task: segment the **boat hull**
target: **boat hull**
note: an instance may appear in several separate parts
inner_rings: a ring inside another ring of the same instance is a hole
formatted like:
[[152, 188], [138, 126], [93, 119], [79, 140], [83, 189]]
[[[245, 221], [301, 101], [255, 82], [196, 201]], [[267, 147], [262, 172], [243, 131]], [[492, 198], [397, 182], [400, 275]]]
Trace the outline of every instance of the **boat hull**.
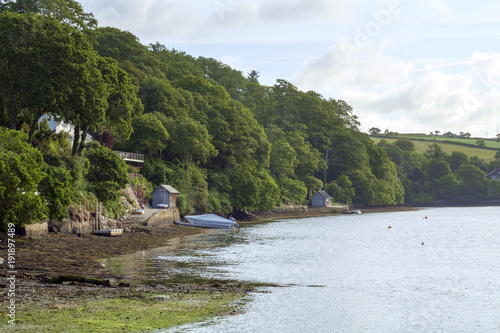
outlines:
[[234, 220], [228, 219], [218, 216], [214, 214], [207, 214], [205, 215], [197, 215], [185, 216], [185, 220], [188, 222], [177, 222], [176, 224], [188, 226], [199, 227], [203, 228], [224, 229], [236, 229], [240, 227]]

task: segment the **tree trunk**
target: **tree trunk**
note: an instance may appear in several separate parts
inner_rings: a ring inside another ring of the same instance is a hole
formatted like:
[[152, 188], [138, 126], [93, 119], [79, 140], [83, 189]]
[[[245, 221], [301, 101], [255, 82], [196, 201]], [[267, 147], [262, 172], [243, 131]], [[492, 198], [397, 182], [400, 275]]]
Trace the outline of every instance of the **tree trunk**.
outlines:
[[88, 130], [88, 126], [83, 126], [82, 131], [80, 142], [78, 150], [78, 154], [82, 154], [80, 153], [83, 151], [85, 144], [85, 142]]
[[39, 120], [42, 115], [43, 117], [44, 112], [39, 110], [33, 114], [33, 119], [28, 136], [28, 141], [31, 145], [33, 136], [38, 124], [38, 120]]
[[76, 122], [74, 132], [74, 137], [72, 149], [72, 154], [73, 156], [77, 154], [78, 149], [79, 145], [79, 139], [80, 133], [79, 135], [80, 129], [80, 124]]
[[327, 183], [327, 172], [328, 168], [329, 152], [330, 150], [327, 148], [325, 156], [325, 167], [323, 173], [324, 173], [323, 178], [323, 187], [324, 189]]

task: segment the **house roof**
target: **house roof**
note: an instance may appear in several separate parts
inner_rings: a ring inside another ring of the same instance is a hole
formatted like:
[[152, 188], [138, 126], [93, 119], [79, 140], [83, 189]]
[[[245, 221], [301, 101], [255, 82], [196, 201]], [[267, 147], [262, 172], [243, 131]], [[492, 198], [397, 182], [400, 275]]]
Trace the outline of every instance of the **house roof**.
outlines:
[[155, 189], [152, 193], [156, 192], [158, 189], [162, 188], [168, 191], [169, 193], [174, 194], [179, 194], [179, 192], [175, 189], [169, 185], [160, 185], [159, 187]]
[[325, 199], [330, 199], [332, 198], [326, 191], [322, 190], [318, 192], [315, 196], [319, 194], [320, 195]]
[[485, 177], [488, 177], [492, 175], [500, 173], [500, 168], [498, 168], [493, 171], [485, 175]]

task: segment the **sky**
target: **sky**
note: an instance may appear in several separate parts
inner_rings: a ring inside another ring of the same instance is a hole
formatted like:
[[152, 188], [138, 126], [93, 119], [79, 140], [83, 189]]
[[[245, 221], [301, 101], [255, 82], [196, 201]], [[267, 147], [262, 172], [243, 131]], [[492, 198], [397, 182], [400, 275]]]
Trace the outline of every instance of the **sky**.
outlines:
[[93, 13], [101, 27], [110, 26], [129, 31], [138, 37], [143, 45], [159, 42], [168, 48], [186, 52], [195, 57], [214, 58], [246, 74], [251, 70], [259, 71], [261, 84], [273, 86], [278, 78], [287, 80], [303, 91], [314, 90], [326, 98], [343, 99], [350, 105], [361, 123], [360, 129], [366, 133], [372, 127], [402, 133], [469, 133], [474, 137], [495, 137], [500, 130], [500, 2], [491, 0], [471, 1], [447, 0], [199, 0], [79, 0], [85, 11]]

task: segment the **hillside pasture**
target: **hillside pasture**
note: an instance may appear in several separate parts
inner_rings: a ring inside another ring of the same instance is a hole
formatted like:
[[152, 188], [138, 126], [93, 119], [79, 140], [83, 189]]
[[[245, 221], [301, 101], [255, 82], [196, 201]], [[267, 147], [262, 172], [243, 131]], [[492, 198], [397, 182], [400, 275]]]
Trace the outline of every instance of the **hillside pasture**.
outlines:
[[[446, 143], [450, 142], [459, 143], [457, 144], [477, 145], [476, 142], [482, 138], [452, 138], [440, 136], [416, 136], [411, 135], [409, 136], [401, 136], [398, 138], [404, 138], [412, 140], [412, 141], [423, 140], [433, 143], [442, 142]], [[500, 143], [495, 140], [489, 139], [482, 139], [485, 143], [485, 147], [487, 148], [500, 149]]]
[[[425, 151], [429, 149], [429, 146], [435, 143], [441, 147], [445, 153], [450, 154], [454, 151], [461, 152], [465, 154], [469, 157], [477, 156], [487, 161], [493, 160], [496, 153], [495, 150], [481, 148], [477, 147], [465, 146], [457, 144], [448, 143], [440, 142], [439, 140], [433, 141], [429, 140], [423, 141], [419, 138], [421, 140], [411, 140], [415, 145], [415, 150], [420, 153], [425, 153]], [[392, 138], [370, 137], [377, 145], [381, 140], [385, 140], [393, 144], [398, 138]], [[466, 140], [469, 142], [460, 142], [470, 144], [476, 140], [472, 139], [456, 139], [459, 140]], [[497, 149], [499, 144], [500, 143], [495, 142], [491, 142], [497, 144]], [[442, 139], [453, 140], [448, 138], [444, 138]], [[486, 140], [487, 144], [492, 141], [487, 141]]]

